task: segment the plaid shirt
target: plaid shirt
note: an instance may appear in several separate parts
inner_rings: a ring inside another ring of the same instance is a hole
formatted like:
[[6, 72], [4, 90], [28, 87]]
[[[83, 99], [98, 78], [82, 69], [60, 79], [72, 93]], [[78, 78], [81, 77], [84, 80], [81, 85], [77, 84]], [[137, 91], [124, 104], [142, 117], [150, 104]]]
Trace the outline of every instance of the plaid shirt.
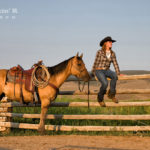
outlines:
[[118, 75], [120, 75], [120, 70], [117, 62], [115, 53], [111, 50], [111, 55], [109, 59], [107, 58], [105, 52], [102, 50], [98, 50], [96, 56], [95, 61], [93, 65], [92, 72], [94, 73], [95, 70], [99, 68], [103, 68], [101, 69], [106, 70], [110, 68], [111, 62], [113, 62], [114, 67], [117, 74]]

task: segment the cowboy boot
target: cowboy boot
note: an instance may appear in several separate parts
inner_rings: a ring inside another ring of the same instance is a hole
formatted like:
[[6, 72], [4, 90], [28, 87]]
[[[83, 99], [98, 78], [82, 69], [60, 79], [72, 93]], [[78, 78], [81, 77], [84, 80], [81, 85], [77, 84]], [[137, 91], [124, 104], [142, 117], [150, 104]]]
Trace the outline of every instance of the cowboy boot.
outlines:
[[117, 92], [112, 93], [112, 91], [111, 93], [109, 89], [108, 94], [108, 98], [113, 99], [111, 100], [115, 103], [118, 103], [118, 99], [115, 97], [116, 93]]
[[100, 99], [99, 94], [97, 98], [99, 104], [100, 104], [101, 107], [106, 107], [106, 105], [102, 97]]
[[104, 101], [104, 95], [106, 92], [105, 90], [102, 94], [102, 92], [99, 92], [97, 97], [98, 103], [99, 103], [101, 107], [106, 107], [106, 105]]

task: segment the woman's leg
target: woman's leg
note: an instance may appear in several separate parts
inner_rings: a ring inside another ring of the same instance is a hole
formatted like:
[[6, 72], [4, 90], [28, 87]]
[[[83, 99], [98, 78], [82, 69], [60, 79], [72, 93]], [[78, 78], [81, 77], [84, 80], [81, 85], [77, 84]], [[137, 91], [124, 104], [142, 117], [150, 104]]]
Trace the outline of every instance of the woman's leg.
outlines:
[[110, 84], [110, 89], [108, 93], [108, 97], [112, 99], [113, 101], [117, 103], [119, 101], [115, 98], [116, 90], [116, 85], [118, 78], [115, 72], [110, 70], [107, 70], [106, 72], [106, 76], [110, 78], [111, 79]]
[[106, 90], [108, 85], [108, 82], [104, 72], [106, 71], [103, 70], [97, 70], [96, 69], [95, 74], [100, 82], [101, 82], [101, 86], [98, 94], [98, 101], [101, 102], [102, 102], [104, 98], [104, 94], [106, 94]]

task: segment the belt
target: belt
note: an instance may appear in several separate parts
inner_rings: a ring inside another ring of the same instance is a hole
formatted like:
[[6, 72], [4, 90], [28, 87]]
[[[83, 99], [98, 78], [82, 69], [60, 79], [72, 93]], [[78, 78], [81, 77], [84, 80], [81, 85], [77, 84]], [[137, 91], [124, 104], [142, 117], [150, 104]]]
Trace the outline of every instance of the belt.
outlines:
[[96, 70], [106, 70], [108, 69], [102, 68], [96, 68]]

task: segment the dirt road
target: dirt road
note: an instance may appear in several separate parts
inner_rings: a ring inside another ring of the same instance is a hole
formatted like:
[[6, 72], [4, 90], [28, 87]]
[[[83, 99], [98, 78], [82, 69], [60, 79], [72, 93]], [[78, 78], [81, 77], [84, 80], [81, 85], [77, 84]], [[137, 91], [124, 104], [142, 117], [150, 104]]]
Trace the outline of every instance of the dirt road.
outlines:
[[18, 136], [0, 137], [0, 150], [146, 150], [150, 149], [150, 137], [137, 137], [113, 136], [95, 136], [75, 135], [56, 135], [54, 136]]

